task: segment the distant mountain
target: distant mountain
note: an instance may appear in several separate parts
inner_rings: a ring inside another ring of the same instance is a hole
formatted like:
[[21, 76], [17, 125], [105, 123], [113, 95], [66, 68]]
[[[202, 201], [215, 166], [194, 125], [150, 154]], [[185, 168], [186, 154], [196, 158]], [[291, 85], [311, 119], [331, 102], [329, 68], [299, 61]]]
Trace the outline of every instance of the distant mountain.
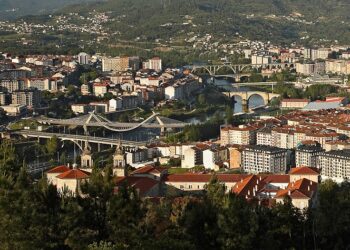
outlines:
[[139, 37], [151, 40], [175, 38], [187, 33], [201, 34], [209, 33], [217, 36], [228, 37], [239, 34], [249, 38], [285, 42], [303, 39], [313, 39], [318, 40], [323, 38], [343, 42], [349, 41], [350, 37], [350, 0], [344, 0], [109, 0], [104, 2], [73, 6], [62, 10], [66, 12], [74, 12], [85, 13], [92, 10], [108, 12], [116, 20], [109, 27], [120, 34], [122, 38], [131, 39]]
[[84, 3], [89, 3], [100, 0], [0, 0], [0, 19], [11, 19], [22, 16], [27, 15], [35, 15], [42, 14], [51, 13], [71, 4]]

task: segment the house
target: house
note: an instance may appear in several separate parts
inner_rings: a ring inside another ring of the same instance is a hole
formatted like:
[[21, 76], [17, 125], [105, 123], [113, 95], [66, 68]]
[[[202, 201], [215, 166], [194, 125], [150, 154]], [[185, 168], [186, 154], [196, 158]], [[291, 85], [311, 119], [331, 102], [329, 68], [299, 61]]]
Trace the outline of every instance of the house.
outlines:
[[52, 179], [52, 183], [56, 185], [57, 189], [61, 192], [67, 192], [65, 191], [71, 192], [73, 196], [74, 195], [81, 194], [81, 184], [87, 181], [88, 181], [89, 177], [90, 177], [90, 173], [81, 169], [80, 169], [73, 165], [73, 169], [70, 169], [59, 174]]
[[283, 99], [281, 102], [281, 109], [301, 109], [303, 108], [311, 102], [307, 99]]
[[302, 166], [300, 167], [292, 168], [289, 173], [291, 182], [296, 181], [302, 179], [307, 179], [317, 183], [319, 182], [320, 172], [321, 171], [316, 168], [310, 167], [302, 167]]
[[115, 192], [118, 192], [120, 187], [126, 185], [135, 189], [142, 198], [151, 197], [156, 197], [160, 196], [161, 192], [161, 182], [164, 177], [167, 173], [167, 168], [156, 167], [152, 165], [147, 165], [134, 171], [129, 176], [117, 177], [116, 182]]
[[56, 177], [61, 174], [70, 170], [70, 168], [64, 165], [59, 166], [55, 167], [47, 172], [46, 175], [48, 182], [54, 185], [57, 185], [57, 182]]
[[187, 148], [183, 150], [183, 153], [181, 163], [181, 167], [184, 168], [192, 168], [203, 164], [203, 152], [204, 150], [209, 148], [208, 146], [204, 145], [196, 145]]
[[[213, 174], [191, 173], [185, 174], [170, 174], [165, 177], [164, 180], [165, 185], [168, 190], [174, 189], [178, 192], [200, 192], [204, 191], [206, 187], [209, 183], [212, 178], [213, 178]], [[227, 192], [229, 192], [233, 188], [235, 184], [245, 178], [248, 175], [240, 174], [217, 174], [216, 176], [219, 181], [224, 185]]]
[[78, 114], [87, 114], [90, 110], [90, 105], [86, 104], [72, 104], [71, 107], [71, 111], [72, 109], [73, 113]]
[[138, 169], [137, 169], [131, 173], [131, 175], [141, 177], [146, 177], [160, 181], [166, 176], [168, 172], [168, 168], [160, 167], [156, 167], [152, 165], [147, 165]]
[[291, 182], [286, 189], [280, 190], [277, 193], [275, 198], [277, 203], [283, 203], [286, 198], [289, 198], [294, 206], [302, 210], [312, 206], [314, 205], [317, 199], [317, 191], [318, 185], [317, 183], [307, 179], [303, 178], [296, 181]]
[[122, 109], [122, 98], [118, 97], [119, 98], [113, 98], [109, 100], [109, 112], [116, 111]]
[[127, 176], [123, 177], [117, 177], [116, 180], [116, 186], [114, 190], [115, 193], [117, 193], [121, 187], [125, 185], [129, 186], [133, 188], [138, 192], [139, 196], [143, 198], [148, 197], [158, 197], [160, 192], [159, 181], [146, 177], [130, 176]]
[[106, 83], [94, 83], [93, 88], [93, 92], [95, 96], [103, 97], [108, 91], [108, 89], [109, 85]]

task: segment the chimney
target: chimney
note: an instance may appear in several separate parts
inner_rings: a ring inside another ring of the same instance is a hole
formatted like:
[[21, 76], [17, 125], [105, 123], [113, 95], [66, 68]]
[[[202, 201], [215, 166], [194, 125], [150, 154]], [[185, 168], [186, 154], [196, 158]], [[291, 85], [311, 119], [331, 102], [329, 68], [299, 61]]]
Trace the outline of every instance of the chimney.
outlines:
[[73, 169], [77, 169], [77, 164], [75, 163], [72, 165]]
[[70, 163], [68, 163], [67, 166], [70, 170]]
[[288, 190], [288, 194], [290, 197], [291, 193], [291, 190]]

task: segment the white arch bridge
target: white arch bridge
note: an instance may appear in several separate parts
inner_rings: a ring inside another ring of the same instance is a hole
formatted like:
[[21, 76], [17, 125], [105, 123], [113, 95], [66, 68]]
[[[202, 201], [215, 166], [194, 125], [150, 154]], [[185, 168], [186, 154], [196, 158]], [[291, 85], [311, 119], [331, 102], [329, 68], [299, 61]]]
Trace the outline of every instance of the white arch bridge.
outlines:
[[[294, 64], [292, 63], [268, 63], [264, 64], [228, 64], [206, 65], [192, 65], [187, 67], [191, 70], [192, 74], [193, 73], [198, 70], [205, 70], [211, 76], [219, 76], [221, 75], [217, 73], [222, 69], [227, 69], [233, 73], [235, 75], [239, 75], [243, 73], [245, 71], [250, 71], [254, 69], [277, 69], [294, 68]], [[222, 75], [225, 76], [230, 76], [228, 75]]]
[[99, 149], [101, 145], [108, 145], [112, 147], [120, 144], [124, 147], [128, 148], [132, 148], [145, 146], [150, 142], [142, 141], [138, 141], [118, 140], [114, 138], [99, 137], [84, 135], [78, 135], [59, 133], [44, 132], [40, 131], [30, 130], [21, 130], [12, 132], [12, 134], [20, 135], [26, 138], [50, 139], [55, 136], [62, 141], [70, 141], [74, 143], [78, 146], [81, 151], [86, 147], [93, 143], [98, 145]]
[[83, 126], [87, 135], [87, 127], [103, 127], [110, 131], [117, 132], [127, 132], [135, 130], [139, 128], [156, 128], [161, 129], [162, 134], [168, 129], [172, 129], [183, 128], [188, 124], [183, 122], [172, 119], [165, 117], [159, 116], [159, 113], [154, 113], [149, 117], [143, 121], [139, 123], [127, 123], [115, 122], [111, 121], [106, 118], [99, 115], [94, 112], [89, 113], [91, 114], [80, 116], [75, 118], [69, 119], [61, 119], [41, 118], [36, 120], [42, 124], [58, 125], [69, 126]]

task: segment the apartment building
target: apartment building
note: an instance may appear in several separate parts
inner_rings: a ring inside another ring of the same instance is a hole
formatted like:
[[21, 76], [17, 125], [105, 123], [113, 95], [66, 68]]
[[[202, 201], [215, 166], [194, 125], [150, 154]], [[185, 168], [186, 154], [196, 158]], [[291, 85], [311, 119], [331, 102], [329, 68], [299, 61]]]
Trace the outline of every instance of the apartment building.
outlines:
[[182, 152], [181, 167], [184, 168], [194, 168], [192, 167], [203, 165], [203, 151], [209, 148], [209, 146], [203, 144], [200, 144], [192, 146], [190, 145], [185, 145], [187, 146], [183, 147]]
[[36, 107], [40, 105], [40, 91], [39, 91], [35, 89], [29, 89], [27, 90], [22, 90], [14, 91], [12, 94], [12, 104], [18, 104], [25, 105], [30, 108]]
[[245, 172], [252, 173], [285, 173], [287, 170], [287, 150], [279, 148], [269, 146], [261, 145], [254, 145], [252, 146], [248, 146], [243, 149], [242, 154], [242, 168]]
[[127, 71], [129, 68], [129, 57], [104, 57], [102, 60], [102, 71], [107, 72], [111, 71], [120, 72]]
[[272, 145], [275, 147], [286, 149], [290, 149], [295, 148], [296, 144], [296, 142], [294, 136], [294, 131], [290, 129], [286, 128], [274, 128], [272, 131]]
[[310, 132], [306, 134], [306, 140], [315, 141], [317, 142], [324, 148], [327, 142], [331, 141], [335, 141], [338, 140], [339, 136], [339, 134], [335, 132], [329, 131], [322, 131], [320, 132]]
[[162, 62], [161, 58], [157, 57], [154, 57], [152, 58], [147, 61], [143, 63], [143, 67], [144, 69], [148, 69], [153, 70], [158, 72], [162, 70]]
[[256, 144], [259, 145], [263, 145], [272, 146], [273, 144], [272, 129], [268, 127], [264, 127], [264, 128], [258, 130], [256, 136], [257, 137]]
[[350, 74], [350, 61], [348, 60], [327, 60], [326, 63], [326, 72], [330, 73], [341, 74]]
[[191, 79], [193, 80], [184, 80], [178, 81], [173, 84], [169, 86], [165, 87], [164, 91], [165, 93], [165, 99], [171, 100], [176, 99], [181, 100], [189, 97], [192, 93], [200, 88], [200, 86], [197, 80]]
[[317, 168], [319, 167], [319, 158], [320, 154], [324, 152], [324, 151], [320, 145], [316, 145], [302, 145], [296, 148], [295, 157], [296, 162], [296, 166], [303, 166]]
[[251, 126], [241, 125], [238, 127], [222, 127], [220, 131], [221, 145], [235, 144], [240, 145], [254, 145], [256, 142], [256, 136], [257, 128]]
[[14, 91], [27, 89], [28, 87], [28, 80], [26, 79], [21, 79], [11, 80], [7, 79], [5, 80], [1, 80], [0, 83], [0, 91], [5, 92], [11, 93]]
[[203, 165], [206, 169], [217, 170], [218, 170], [218, 163], [219, 163], [228, 159], [227, 148], [223, 147], [219, 148], [213, 148], [210, 148], [203, 151]]
[[335, 180], [338, 181], [342, 181], [346, 179], [350, 178], [350, 150], [339, 150], [335, 151], [331, 151], [322, 153], [319, 157], [319, 168], [321, 169], [321, 173], [322, 177], [326, 178], [330, 178]]
[[51, 82], [49, 78], [30, 78], [28, 82], [28, 86], [31, 88], [35, 88], [41, 91], [47, 91], [51, 90]]

